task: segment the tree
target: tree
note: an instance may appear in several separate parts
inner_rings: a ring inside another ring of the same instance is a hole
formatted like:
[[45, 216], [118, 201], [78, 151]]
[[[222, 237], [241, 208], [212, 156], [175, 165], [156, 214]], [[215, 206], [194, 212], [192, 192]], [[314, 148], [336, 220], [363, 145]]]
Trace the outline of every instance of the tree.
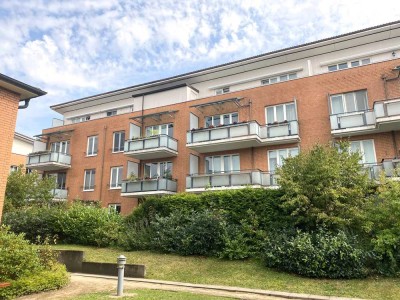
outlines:
[[356, 222], [361, 215], [362, 206], [365, 202], [371, 183], [359, 162], [361, 158], [360, 153], [350, 153], [348, 143], [338, 143], [340, 144], [327, 146], [315, 145], [310, 151], [301, 153], [297, 156], [286, 159], [284, 165], [276, 172], [280, 175], [279, 184], [284, 194], [282, 198], [282, 207], [287, 210], [294, 219], [296, 225], [303, 229], [314, 229], [322, 225], [331, 229], [338, 229], [346, 227]]
[[51, 190], [55, 188], [55, 182], [54, 178], [47, 177], [41, 178], [39, 174], [35, 171], [27, 174], [23, 172], [22, 166], [20, 166], [17, 171], [11, 172], [7, 180], [5, 199], [5, 207], [4, 211], [8, 211], [14, 208], [18, 208], [29, 205], [33, 203], [42, 205], [47, 204], [52, 200], [53, 196]]

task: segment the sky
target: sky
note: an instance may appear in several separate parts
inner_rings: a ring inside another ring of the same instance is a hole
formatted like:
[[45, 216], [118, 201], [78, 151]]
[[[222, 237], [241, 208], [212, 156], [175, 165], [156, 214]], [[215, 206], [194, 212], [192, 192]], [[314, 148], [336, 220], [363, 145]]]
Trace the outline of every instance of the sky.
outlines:
[[41, 129], [50, 127], [52, 118], [61, 118], [48, 106], [68, 101], [229, 62], [264, 53], [393, 21], [400, 20], [400, 8], [397, 0], [366, 1], [350, 0], [307, 0], [301, 1], [231, 0], [227, 1], [197, 0], [149, 0], [143, 1], [99, 0], [48, 1], [42, 0], [0, 1], [0, 73], [4, 74], [46, 91], [47, 95], [31, 101], [29, 108], [18, 112], [16, 131], [31, 136], [41, 133]]

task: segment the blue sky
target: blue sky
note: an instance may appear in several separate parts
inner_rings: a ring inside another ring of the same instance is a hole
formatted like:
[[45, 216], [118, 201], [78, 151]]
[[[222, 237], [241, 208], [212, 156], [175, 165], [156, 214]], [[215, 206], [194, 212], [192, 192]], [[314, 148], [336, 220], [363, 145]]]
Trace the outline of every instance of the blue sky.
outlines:
[[36, 0], [16, 1], [0, 1], [0, 72], [47, 91], [47, 95], [34, 100], [28, 109], [19, 111], [16, 130], [30, 136], [40, 133], [43, 128], [50, 127], [51, 119], [60, 115], [49, 109], [50, 105], [183, 73], [311, 41], [400, 19], [400, 10], [397, 1], [310, 0], [300, 1], [289, 0], [285, 1], [245, 0], [214, 1], [190, 0], [172, 1], [164, 0], [131, 1], [109, 0], [42, 1]]

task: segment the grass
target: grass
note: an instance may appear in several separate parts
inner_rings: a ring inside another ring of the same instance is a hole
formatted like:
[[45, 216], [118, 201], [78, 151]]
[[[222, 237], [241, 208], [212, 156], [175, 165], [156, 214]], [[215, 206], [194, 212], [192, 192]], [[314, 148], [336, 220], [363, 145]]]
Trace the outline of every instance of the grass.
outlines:
[[381, 300], [385, 299], [392, 300], [399, 299], [400, 291], [400, 278], [372, 278], [352, 280], [311, 279], [272, 270], [265, 267], [258, 260], [236, 261], [227, 261], [214, 258], [196, 257], [186, 257], [168, 254], [163, 254], [146, 251], [140, 251], [126, 252], [116, 249], [89, 247], [73, 245], [56, 245], [56, 249], [85, 250], [85, 261], [116, 262], [117, 255], [124, 254], [127, 258], [127, 263], [146, 265], [146, 278], [184, 282], [233, 286], [300, 293], [305, 293], [332, 296], [355, 297]]
[[[125, 294], [134, 294], [131, 296], [125, 296], [118, 299], [124, 299], [147, 300], [162, 300], [166, 299], [181, 300], [228, 300], [233, 298], [218, 297], [212, 296], [195, 294], [184, 292], [161, 291], [159, 290], [135, 290], [131, 291], [125, 292]], [[77, 300], [100, 300], [105, 299], [109, 300], [110, 293], [93, 293], [84, 295], [74, 298]]]

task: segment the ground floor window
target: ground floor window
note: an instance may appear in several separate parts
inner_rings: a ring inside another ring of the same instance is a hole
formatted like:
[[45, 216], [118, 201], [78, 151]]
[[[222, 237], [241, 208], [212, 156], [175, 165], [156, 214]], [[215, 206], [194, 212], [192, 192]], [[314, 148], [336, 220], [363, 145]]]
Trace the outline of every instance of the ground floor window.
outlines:
[[119, 167], [112, 167], [111, 170], [110, 183], [110, 187], [111, 189], [120, 188], [122, 185], [122, 177], [123, 167], [121, 166], [117, 166]]
[[350, 151], [353, 152], [358, 152], [361, 154], [361, 158], [360, 163], [367, 164], [376, 162], [374, 145], [374, 141], [372, 140], [363, 140], [359, 141], [354, 141], [350, 142]]
[[109, 204], [108, 207], [109, 208], [109, 212], [115, 212], [119, 214], [121, 213], [121, 204]]
[[91, 169], [89, 170], [85, 170], [84, 175], [84, 185], [83, 190], [86, 191], [90, 191], [94, 190], [95, 184], [95, 169]]
[[277, 168], [283, 165], [284, 164], [284, 160], [289, 157], [297, 156], [299, 152], [299, 147], [294, 147], [296, 148], [289, 148], [273, 150], [268, 151], [268, 155], [269, 169], [270, 172], [275, 172]]

